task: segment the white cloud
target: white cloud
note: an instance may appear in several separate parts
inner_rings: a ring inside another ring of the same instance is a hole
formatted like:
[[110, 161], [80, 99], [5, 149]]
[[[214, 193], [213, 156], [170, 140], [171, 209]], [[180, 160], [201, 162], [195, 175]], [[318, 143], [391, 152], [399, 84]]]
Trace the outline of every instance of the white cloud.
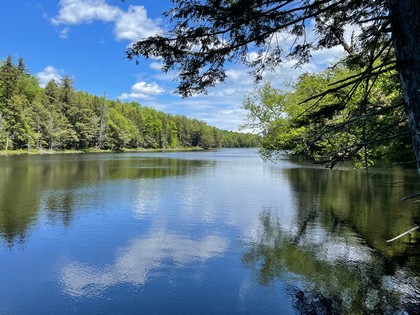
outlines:
[[312, 53], [311, 63], [315, 64], [323, 68], [331, 66], [339, 60], [345, 56], [345, 54], [344, 49], [340, 46], [336, 46], [330, 49], [323, 49], [317, 50]]
[[276, 67], [273, 71], [266, 71], [263, 75], [263, 81], [270, 81], [274, 87], [280, 88], [284, 87], [286, 83], [293, 82], [297, 81], [298, 77], [304, 73], [315, 73], [320, 71], [323, 69], [318, 64], [314, 63], [306, 63], [299, 67], [295, 66], [297, 62], [296, 60], [290, 60], [285, 62], [280, 66]]
[[[61, 0], [59, 4], [60, 8], [57, 16], [50, 20], [53, 25], [76, 25], [98, 21], [109, 22], [114, 24], [114, 34], [117, 40], [128, 40], [132, 42], [159, 33], [160, 29], [157, 21], [152, 20], [148, 18], [146, 9], [142, 6], [129, 6], [128, 11], [122, 11], [119, 7], [110, 5], [104, 0]], [[69, 28], [67, 27], [60, 32], [62, 38], [67, 38]]]
[[146, 9], [142, 6], [130, 6], [127, 12], [120, 12], [120, 14], [115, 22], [115, 26], [114, 31], [117, 39], [122, 40], [136, 41], [140, 39], [155, 35], [160, 32], [160, 28], [158, 27], [157, 23], [151, 20], [147, 17], [147, 13]]
[[242, 85], [247, 84], [252, 84], [253, 80], [253, 79], [249, 71], [251, 69], [247, 69], [243, 68], [245, 69], [230, 69], [226, 70], [226, 74], [231, 81], [235, 83], [238, 83]]
[[57, 69], [52, 66], [48, 66], [42, 71], [37, 73], [36, 75], [39, 80], [40, 84], [41, 87], [45, 87], [48, 82], [52, 80], [54, 80], [58, 83], [62, 78], [63, 71], [59, 69]]
[[211, 126], [228, 130], [237, 131], [239, 126], [243, 123], [244, 112], [241, 108], [242, 99], [246, 92], [252, 90], [252, 85], [242, 85], [233, 83], [229, 79], [225, 84], [221, 84], [214, 88], [210, 88], [207, 95], [196, 95], [193, 97], [183, 99], [175, 95], [165, 95], [165, 99], [162, 98], [151, 100], [142, 101], [142, 105], [152, 107], [158, 110], [166, 113], [175, 115], [180, 114], [190, 118], [194, 118], [205, 122]]
[[149, 99], [153, 97], [154, 96], [164, 93], [164, 89], [157, 84], [156, 82], [150, 83], [149, 83], [142, 81], [143, 82], [138, 82], [134, 84], [131, 88], [131, 93], [124, 93], [119, 96], [119, 99], [123, 100], [130, 99]]
[[162, 63], [158, 62], [153, 62], [149, 64], [149, 67], [154, 70], [161, 71], [162, 65]]
[[60, 8], [59, 13], [57, 17], [51, 19], [51, 22], [55, 25], [75, 25], [83, 23], [89, 23], [95, 20], [108, 21], [115, 21], [120, 14], [121, 13], [118, 7], [108, 5], [104, 0], [61, 0], [59, 4]]

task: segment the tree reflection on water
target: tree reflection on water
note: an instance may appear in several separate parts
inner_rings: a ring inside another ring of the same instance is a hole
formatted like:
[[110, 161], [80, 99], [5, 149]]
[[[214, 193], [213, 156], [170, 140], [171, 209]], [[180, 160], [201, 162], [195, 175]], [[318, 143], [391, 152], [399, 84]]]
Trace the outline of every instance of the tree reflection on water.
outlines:
[[254, 270], [260, 283], [267, 286], [276, 281], [286, 283], [289, 288], [289, 294], [293, 302], [294, 307], [299, 314], [397, 314], [405, 311], [410, 314], [419, 312], [420, 283], [418, 275], [414, 277], [406, 267], [398, 267], [390, 275], [386, 267], [387, 261], [376, 251], [368, 247], [363, 240], [348, 227], [339, 236], [326, 231], [320, 224], [320, 220], [313, 216], [299, 227], [292, 227], [281, 222], [272, 209], [264, 209], [260, 215], [260, 233], [256, 240], [245, 244], [246, 248], [242, 258], [245, 265]]
[[187, 169], [190, 173], [199, 171], [199, 167], [211, 163], [210, 161], [170, 159], [160, 158], [111, 154], [74, 155], [29, 156], [3, 157], [0, 161], [0, 243], [5, 242], [10, 249], [17, 244], [23, 245], [29, 236], [31, 227], [36, 226], [39, 222], [40, 216], [44, 211], [51, 223], [62, 222], [64, 226], [69, 226], [73, 219], [77, 205], [81, 198], [86, 199], [85, 204], [90, 204], [97, 198], [98, 192], [89, 189], [103, 183], [158, 178], [183, 175]]

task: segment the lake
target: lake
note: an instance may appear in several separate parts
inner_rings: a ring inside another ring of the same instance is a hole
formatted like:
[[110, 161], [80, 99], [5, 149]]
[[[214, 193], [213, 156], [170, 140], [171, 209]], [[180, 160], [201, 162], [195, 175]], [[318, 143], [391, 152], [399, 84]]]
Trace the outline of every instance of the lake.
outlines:
[[420, 223], [419, 204], [412, 199], [400, 203], [401, 198], [418, 192], [420, 183], [416, 170], [397, 167], [370, 170], [370, 175], [343, 166], [335, 171], [286, 157], [275, 163], [263, 162], [255, 149], [225, 149], [216, 151], [189, 152], [50, 155], [0, 157], [0, 314], [414, 314], [420, 312], [420, 253], [418, 232], [390, 243], [385, 242]]

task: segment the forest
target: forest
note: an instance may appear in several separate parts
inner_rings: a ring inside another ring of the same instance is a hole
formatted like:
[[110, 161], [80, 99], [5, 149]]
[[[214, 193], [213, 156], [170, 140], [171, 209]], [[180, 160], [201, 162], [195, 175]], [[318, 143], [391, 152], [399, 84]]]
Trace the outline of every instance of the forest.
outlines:
[[72, 150], [84, 151], [93, 150], [161, 149], [175, 149], [198, 148], [207, 149], [225, 147], [258, 147], [260, 138], [256, 135], [223, 130], [207, 125], [205, 122], [179, 115], [173, 116], [139, 104], [135, 102], [124, 103], [118, 100], [110, 100], [75, 89], [73, 78], [67, 75], [59, 82], [52, 80], [41, 88], [37, 77], [30, 74], [21, 57], [16, 64], [10, 54], [7, 59], [0, 63], [0, 151], [17, 151], [38, 152]]

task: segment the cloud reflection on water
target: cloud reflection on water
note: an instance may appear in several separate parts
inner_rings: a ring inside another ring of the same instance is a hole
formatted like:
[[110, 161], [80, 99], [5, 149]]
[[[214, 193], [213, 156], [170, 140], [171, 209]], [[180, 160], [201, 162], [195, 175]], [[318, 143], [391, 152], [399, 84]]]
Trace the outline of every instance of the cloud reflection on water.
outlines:
[[214, 235], [208, 235], [199, 240], [193, 240], [189, 238], [169, 233], [165, 231], [157, 231], [146, 236], [132, 240], [128, 246], [119, 250], [114, 264], [99, 267], [82, 263], [78, 261], [73, 261], [63, 266], [59, 272], [63, 292], [73, 297], [92, 296], [96, 296], [108, 288], [123, 283], [141, 286], [145, 284], [148, 280], [151, 272], [164, 269], [164, 264], [172, 263], [176, 265], [176, 268], [182, 268], [189, 264], [196, 263], [202, 263], [212, 258], [222, 256], [229, 246], [227, 239]]

